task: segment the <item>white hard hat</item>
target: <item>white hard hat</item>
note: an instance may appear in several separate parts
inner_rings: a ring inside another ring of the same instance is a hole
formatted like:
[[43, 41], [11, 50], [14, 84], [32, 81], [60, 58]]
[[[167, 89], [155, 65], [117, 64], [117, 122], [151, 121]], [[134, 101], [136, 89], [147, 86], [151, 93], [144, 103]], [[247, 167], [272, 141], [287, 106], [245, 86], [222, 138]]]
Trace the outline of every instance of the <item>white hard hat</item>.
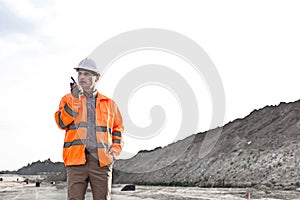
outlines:
[[95, 73], [98, 74], [100, 74], [100, 72], [96, 65], [95, 61], [93, 59], [89, 58], [86, 58], [84, 59], [79, 63], [77, 68], [73, 68], [77, 71], [80, 69], [84, 69]]

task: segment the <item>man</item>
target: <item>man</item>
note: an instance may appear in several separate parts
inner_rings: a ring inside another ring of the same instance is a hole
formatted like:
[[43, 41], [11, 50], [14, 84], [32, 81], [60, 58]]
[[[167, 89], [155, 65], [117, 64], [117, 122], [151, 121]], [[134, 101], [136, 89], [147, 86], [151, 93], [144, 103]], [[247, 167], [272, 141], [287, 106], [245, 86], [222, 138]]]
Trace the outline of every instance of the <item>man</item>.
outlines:
[[96, 90], [96, 84], [99, 80], [100, 74], [93, 59], [86, 58], [80, 62], [77, 68], [73, 68], [78, 72], [78, 84], [71, 82], [71, 92], [62, 98], [58, 110], [55, 114], [55, 119], [59, 128], [66, 131], [64, 140], [63, 157], [64, 163], [67, 168], [68, 200], [83, 200], [89, 183], [91, 187], [94, 200], [99, 200], [110, 199], [112, 175], [112, 165], [115, 157], [119, 155], [123, 147], [122, 133], [124, 129], [121, 115], [119, 110], [114, 101], [103, 95]]

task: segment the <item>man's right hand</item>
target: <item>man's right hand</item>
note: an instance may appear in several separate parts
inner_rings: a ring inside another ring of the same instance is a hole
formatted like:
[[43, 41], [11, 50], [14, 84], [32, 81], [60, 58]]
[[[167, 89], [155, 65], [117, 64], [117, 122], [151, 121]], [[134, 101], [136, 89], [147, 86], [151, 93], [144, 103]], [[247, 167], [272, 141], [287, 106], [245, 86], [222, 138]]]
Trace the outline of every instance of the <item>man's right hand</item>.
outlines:
[[80, 85], [78, 85], [75, 83], [70, 83], [71, 90], [71, 94], [76, 98], [80, 98], [79, 97], [83, 92], [83, 91]]

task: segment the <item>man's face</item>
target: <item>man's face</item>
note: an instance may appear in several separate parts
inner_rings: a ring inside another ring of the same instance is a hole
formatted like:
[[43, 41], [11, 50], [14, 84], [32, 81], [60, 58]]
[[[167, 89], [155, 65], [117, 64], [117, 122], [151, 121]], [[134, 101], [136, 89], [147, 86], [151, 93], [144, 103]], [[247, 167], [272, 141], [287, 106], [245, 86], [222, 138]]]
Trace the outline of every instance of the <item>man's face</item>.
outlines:
[[79, 69], [78, 72], [78, 80], [79, 84], [82, 88], [84, 91], [88, 91], [94, 87], [96, 83], [99, 79], [99, 76], [97, 76], [90, 72], [82, 69]]

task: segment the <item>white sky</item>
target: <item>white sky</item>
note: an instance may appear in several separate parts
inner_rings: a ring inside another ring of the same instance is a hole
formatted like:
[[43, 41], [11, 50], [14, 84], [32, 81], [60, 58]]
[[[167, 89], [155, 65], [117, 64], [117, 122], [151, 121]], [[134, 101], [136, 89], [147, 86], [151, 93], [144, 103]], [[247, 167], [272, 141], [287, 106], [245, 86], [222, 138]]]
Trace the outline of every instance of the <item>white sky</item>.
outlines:
[[[299, 91], [300, 41], [300, 4], [298, 0], [280, 1], [273, 0], [231, 1], [206, 1], [192, 0], [188, 1], [160, 0], [143, 1], [139, 0], [125, 1], [77, 1], [0, 0], [0, 61], [1, 65], [0, 82], [1, 99], [0, 110], [0, 149], [1, 155], [0, 170], [15, 170], [31, 162], [50, 158], [55, 161], [61, 161], [64, 132], [58, 129], [54, 120], [54, 114], [63, 95], [69, 91], [70, 75], [74, 75], [73, 68], [79, 61], [87, 56], [99, 45], [114, 36], [124, 32], [142, 28], [160, 28], [175, 31], [188, 37], [199, 44], [213, 61], [223, 82], [226, 98], [226, 116], [224, 123], [247, 116], [253, 109], [258, 109], [268, 105], [276, 105], [282, 102], [297, 101], [300, 97]], [[129, 109], [130, 116], [137, 125], [145, 126], [149, 123], [149, 108], [154, 105], [142, 98], [154, 92], [162, 97], [152, 103], [162, 105], [165, 109], [167, 117], [164, 133], [175, 132], [180, 125], [180, 107], [175, 97], [167, 91], [157, 86], [144, 88], [131, 98]], [[135, 66], [152, 63], [151, 58], [158, 64], [162, 63], [171, 65], [181, 61], [158, 52], [141, 52], [117, 61], [112, 69], [116, 77], [123, 75], [117, 73], [121, 66]], [[202, 79], [196, 80], [192, 74], [187, 75], [191, 84], [199, 83], [202, 93], [197, 95], [197, 100], [202, 99], [199, 106], [201, 122], [198, 128], [200, 132], [208, 129], [211, 116], [209, 97]], [[135, 141], [126, 136], [125, 150], [133, 154], [142, 149], [150, 149], [172, 143], [172, 138], [166, 141], [162, 134], [160, 138], [154, 138], [144, 141]], [[110, 83], [103, 76], [103, 84], [98, 89], [110, 97], [114, 83]]]

